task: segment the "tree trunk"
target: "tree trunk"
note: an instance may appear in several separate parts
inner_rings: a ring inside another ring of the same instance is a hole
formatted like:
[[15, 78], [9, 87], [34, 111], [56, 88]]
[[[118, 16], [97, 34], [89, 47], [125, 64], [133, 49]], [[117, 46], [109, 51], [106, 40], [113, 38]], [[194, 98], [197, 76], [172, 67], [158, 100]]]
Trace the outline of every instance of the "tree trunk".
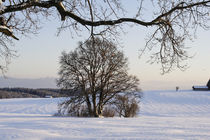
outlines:
[[101, 105], [99, 105], [98, 110], [98, 116], [102, 116], [103, 114], [103, 106]]
[[98, 111], [98, 115], [101, 116], [103, 115], [103, 87], [101, 87], [100, 92], [99, 100]]
[[93, 113], [94, 117], [99, 117], [98, 114], [98, 112], [96, 102], [96, 94], [94, 93], [92, 93], [92, 97], [93, 109]]
[[91, 106], [91, 103], [87, 95], [86, 97], [86, 101], [88, 109], [89, 115], [92, 116], [93, 114]]

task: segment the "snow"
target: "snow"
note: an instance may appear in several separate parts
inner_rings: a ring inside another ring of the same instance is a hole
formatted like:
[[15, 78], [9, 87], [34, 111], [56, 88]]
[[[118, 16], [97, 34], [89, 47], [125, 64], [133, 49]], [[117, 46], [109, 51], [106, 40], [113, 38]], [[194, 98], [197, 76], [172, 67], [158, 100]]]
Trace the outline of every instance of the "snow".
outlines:
[[111, 139], [156, 139], [160, 140], [177, 139], [199, 139], [206, 140], [210, 138], [210, 91], [190, 91], [145, 91], [141, 104], [141, 111], [138, 117], [134, 118], [121, 118], [117, 117], [113, 118], [85, 118], [63, 117], [54, 117], [51, 115], [57, 112], [57, 103], [61, 102], [64, 98], [39, 98], [27, 99], [29, 98], [21, 99], [4, 99], [0, 100], [0, 139], [5, 140], [58, 140], [81, 139], [100, 139], [104, 140]]

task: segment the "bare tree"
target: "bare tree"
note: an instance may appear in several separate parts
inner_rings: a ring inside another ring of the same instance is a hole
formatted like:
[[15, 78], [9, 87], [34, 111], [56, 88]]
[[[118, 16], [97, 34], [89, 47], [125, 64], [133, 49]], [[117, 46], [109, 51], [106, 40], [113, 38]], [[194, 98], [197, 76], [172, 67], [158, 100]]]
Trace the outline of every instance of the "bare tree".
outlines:
[[[146, 42], [145, 48], [141, 49], [143, 53], [147, 49], [151, 49], [154, 47], [158, 47], [158, 51], [152, 55], [151, 62], [160, 62], [162, 65], [162, 72], [167, 73], [175, 66], [181, 69], [185, 69], [185, 65], [181, 63], [189, 58], [186, 48], [184, 46], [184, 40], [191, 37], [198, 27], [201, 27], [205, 29], [209, 28], [208, 24], [210, 8], [210, 0], [146, 0], [137, 0], [139, 6], [136, 10], [136, 14], [131, 17], [126, 17], [126, 6], [123, 4], [124, 0], [49, 0], [0, 0], [0, 16], [3, 17], [6, 24], [0, 23], [0, 31], [2, 34], [0, 41], [1, 48], [0, 49], [1, 56], [10, 56], [11, 52], [9, 46], [13, 42], [13, 38], [18, 39], [20, 35], [24, 34], [25, 35], [36, 32], [40, 25], [40, 22], [44, 17], [49, 18], [47, 17], [58, 15], [60, 20], [63, 21], [58, 31], [68, 28], [74, 29], [72, 31], [80, 32], [81, 30], [86, 29], [92, 33], [90, 34], [99, 34], [106, 37], [111, 35], [116, 36], [119, 30], [117, 29], [123, 29], [123, 23], [132, 23], [138, 26], [153, 27], [148, 29], [153, 31]], [[152, 8], [147, 9], [148, 2]], [[150, 17], [144, 13], [151, 13]]]
[[117, 50], [117, 47], [113, 43], [109, 41], [96, 38], [91, 38], [91, 39], [79, 44], [79, 46], [76, 50], [69, 53], [63, 52], [60, 60], [60, 64], [61, 64], [59, 73], [60, 77], [58, 81], [58, 85], [62, 88], [67, 89], [72, 92], [69, 93], [70, 99], [63, 103], [65, 109], [71, 108], [79, 105], [86, 104], [89, 112], [89, 115], [97, 117], [102, 115], [103, 107], [111, 102], [114, 97], [121, 93], [125, 92], [130, 95], [137, 94], [138, 91], [140, 91], [138, 87], [139, 85], [139, 80], [134, 76], [130, 76], [127, 71], [128, 69], [127, 63], [127, 59], [121, 51]]

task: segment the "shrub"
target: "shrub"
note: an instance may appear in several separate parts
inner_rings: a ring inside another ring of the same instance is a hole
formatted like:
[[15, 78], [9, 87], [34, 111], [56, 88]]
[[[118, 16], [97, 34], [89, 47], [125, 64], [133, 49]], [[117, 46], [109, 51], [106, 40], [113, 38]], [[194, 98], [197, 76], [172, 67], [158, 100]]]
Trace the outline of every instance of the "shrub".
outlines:
[[113, 107], [107, 106], [109, 107], [105, 107], [103, 111], [103, 116], [106, 117], [114, 117], [116, 113], [115, 109], [111, 108]]
[[83, 105], [76, 104], [78, 105], [73, 104], [69, 104], [68, 106], [64, 104], [60, 104], [59, 107], [58, 112], [53, 115], [56, 116], [64, 116], [79, 117], [90, 117], [88, 110], [86, 105], [82, 104]]
[[138, 114], [139, 110], [139, 106], [138, 102], [139, 103], [137, 99], [136, 100], [135, 96], [123, 95], [119, 95], [115, 98], [115, 102], [114, 103], [116, 112], [118, 113], [121, 118], [121, 116], [126, 117], [134, 117]]

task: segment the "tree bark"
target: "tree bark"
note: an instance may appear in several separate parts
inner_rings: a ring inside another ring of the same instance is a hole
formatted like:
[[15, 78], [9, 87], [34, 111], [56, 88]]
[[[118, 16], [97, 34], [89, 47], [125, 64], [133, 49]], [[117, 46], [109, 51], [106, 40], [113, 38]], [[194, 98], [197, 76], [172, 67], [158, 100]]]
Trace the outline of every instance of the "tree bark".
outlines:
[[93, 112], [91, 107], [91, 103], [88, 97], [88, 95], [86, 95], [86, 101], [88, 109], [89, 115], [92, 116]]

